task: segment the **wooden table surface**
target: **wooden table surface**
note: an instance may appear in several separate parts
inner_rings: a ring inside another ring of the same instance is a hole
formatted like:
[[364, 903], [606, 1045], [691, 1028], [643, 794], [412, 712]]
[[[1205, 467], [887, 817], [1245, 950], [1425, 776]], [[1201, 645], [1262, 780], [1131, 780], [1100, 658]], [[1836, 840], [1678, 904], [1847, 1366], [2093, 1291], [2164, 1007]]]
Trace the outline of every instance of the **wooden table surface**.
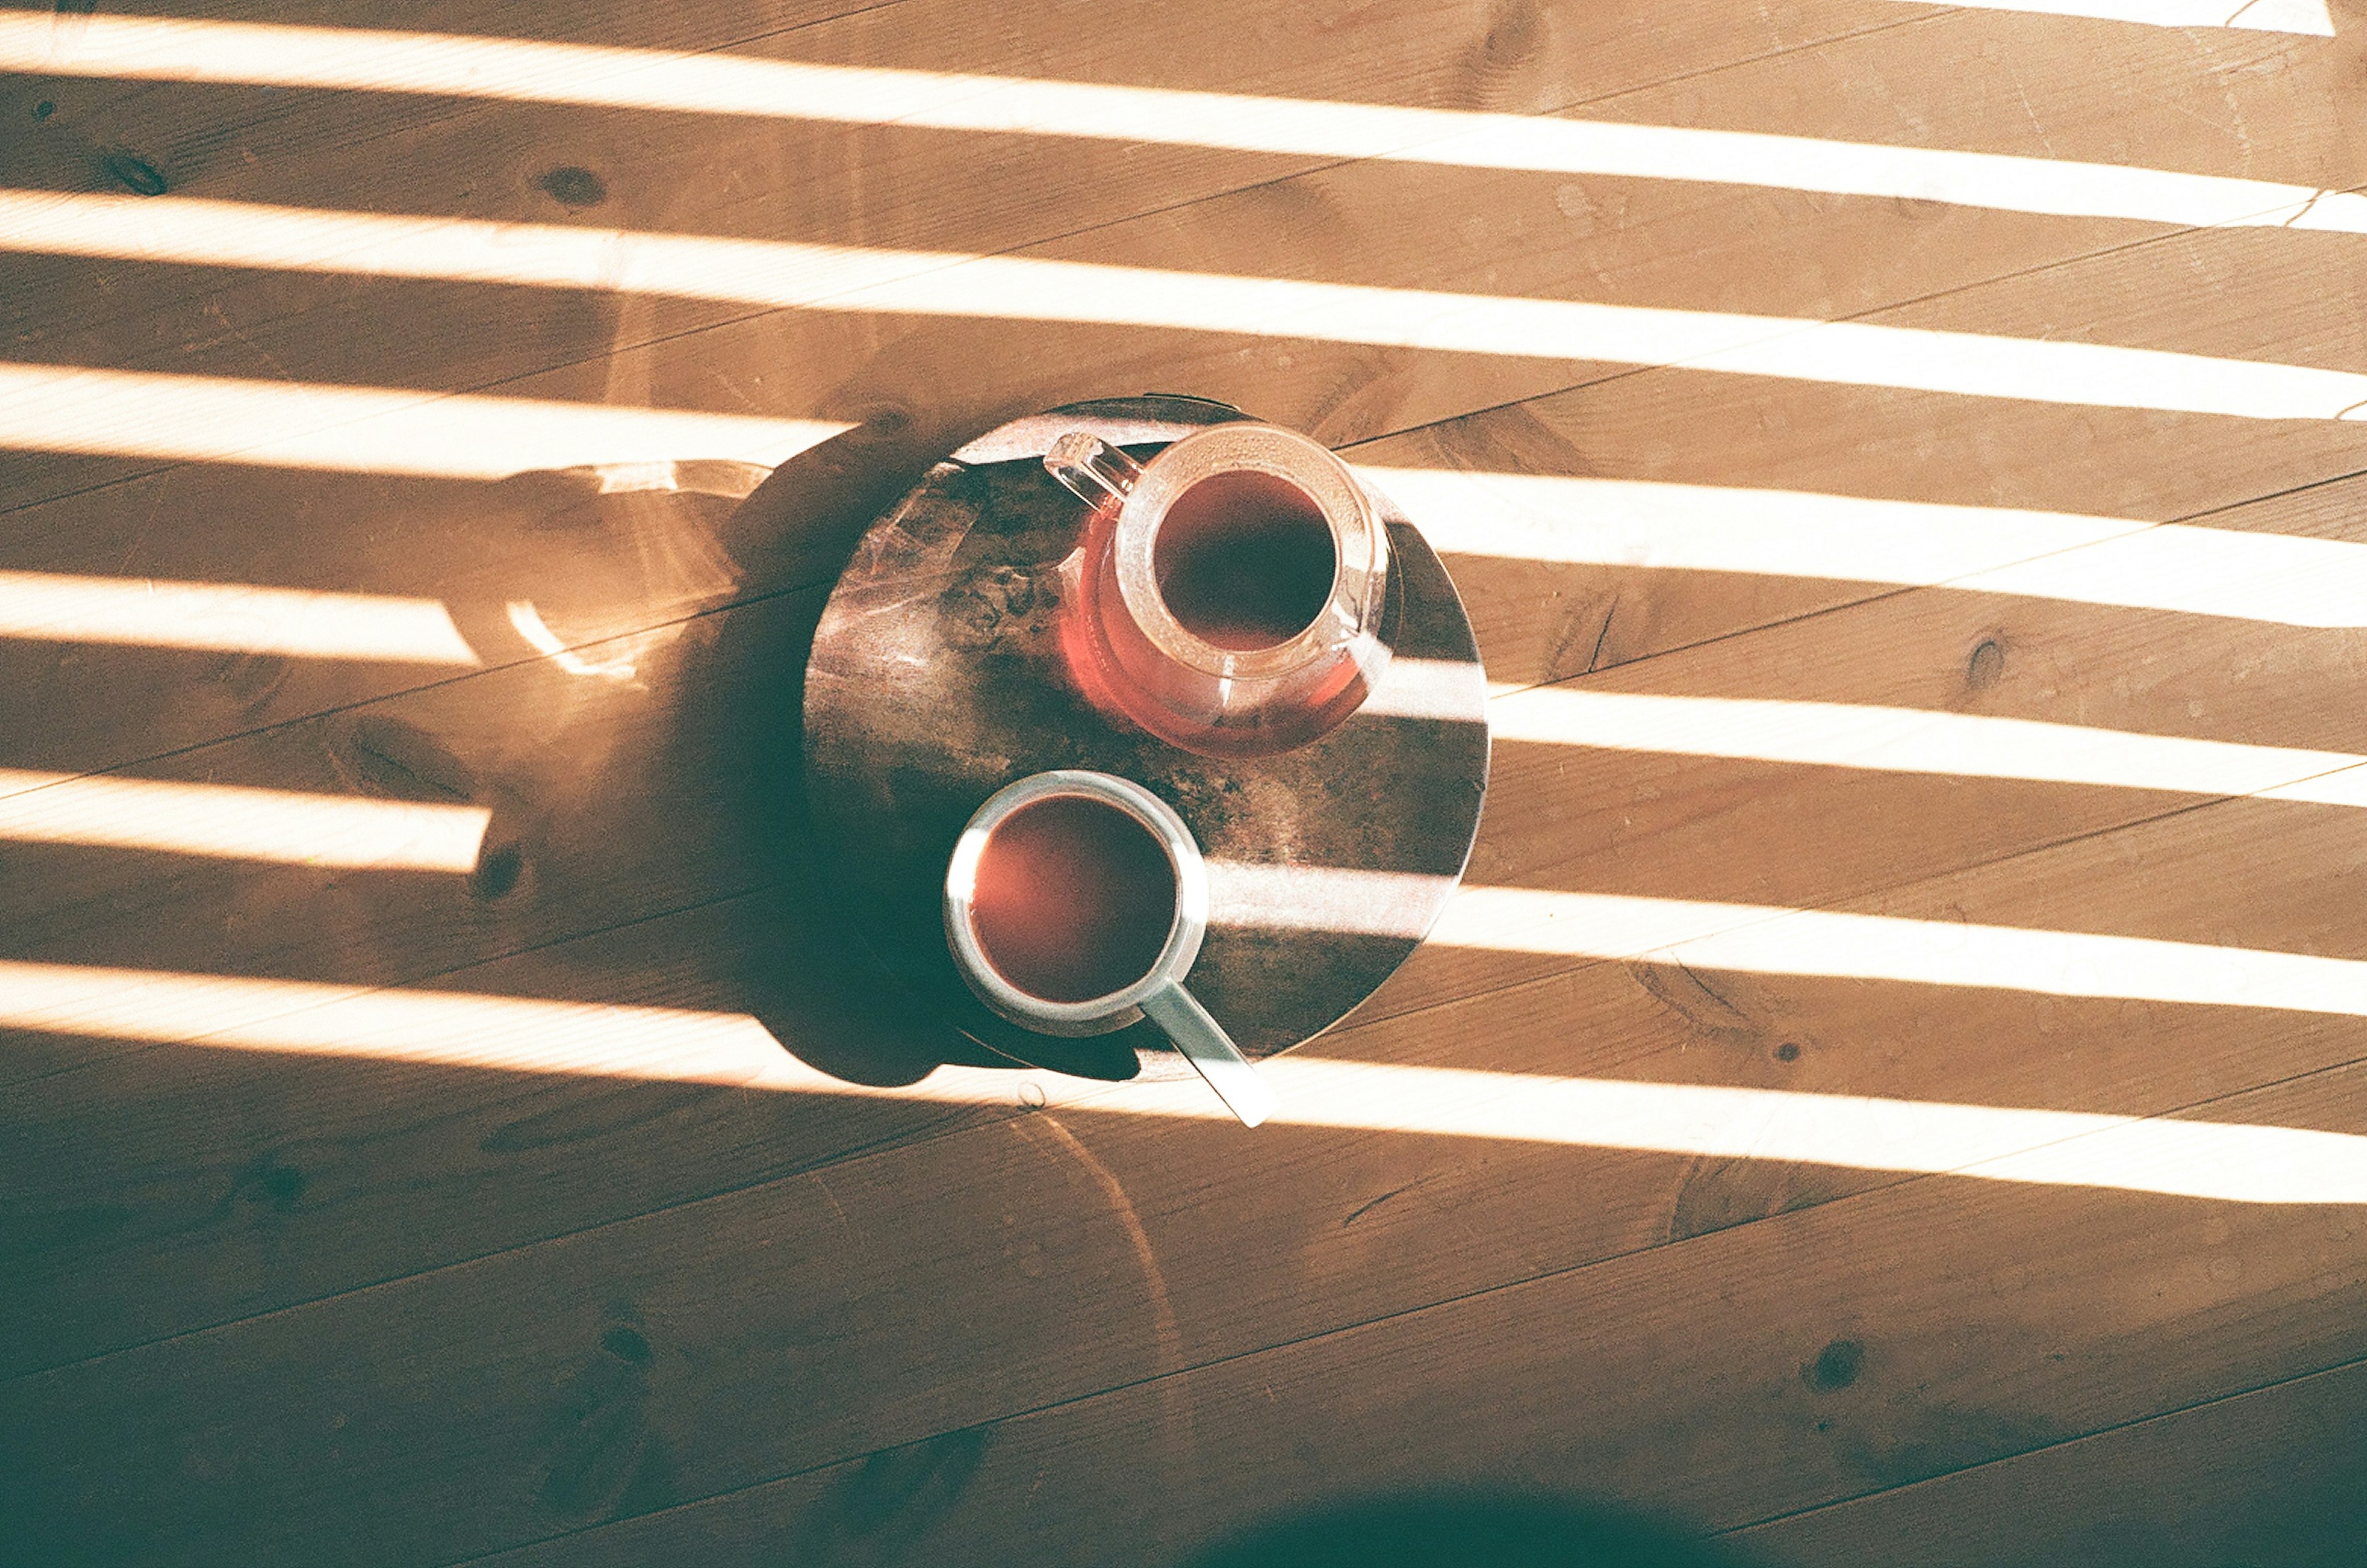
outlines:
[[[1249, 1520], [1357, 1492], [1463, 1480], [1532, 1485], [1661, 1512], [1797, 1564], [2354, 1562], [2367, 1384], [2367, 3], [1707, 0], [1089, 6], [1040, 0], [533, 5], [238, 0], [168, 13], [64, 0], [0, 16], [0, 1559], [39, 1563], [1171, 1563]], [[961, 440], [1032, 408], [1153, 389], [1205, 394], [1308, 430], [1376, 474], [1447, 558], [1495, 681], [1493, 786], [1467, 880], [1433, 940], [1345, 1025], [1272, 1065], [1284, 1113], [1245, 1133], [1192, 1082], [1105, 1085], [971, 1062], [854, 982], [792, 798], [798, 658], [853, 531]]]

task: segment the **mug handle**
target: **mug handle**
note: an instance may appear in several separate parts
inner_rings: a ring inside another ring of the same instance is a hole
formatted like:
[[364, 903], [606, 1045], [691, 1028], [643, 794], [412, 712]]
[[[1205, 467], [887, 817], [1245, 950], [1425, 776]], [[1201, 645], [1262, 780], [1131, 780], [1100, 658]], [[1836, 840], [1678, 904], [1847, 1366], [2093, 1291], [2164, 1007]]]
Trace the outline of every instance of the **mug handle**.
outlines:
[[1279, 1107], [1275, 1094], [1223, 1030], [1180, 982], [1171, 981], [1139, 1003], [1142, 1010], [1167, 1035], [1245, 1127], [1257, 1127]]
[[1042, 458], [1045, 468], [1060, 484], [1094, 509], [1123, 502], [1141, 478], [1144, 469], [1122, 451], [1086, 431], [1065, 434], [1052, 444]]

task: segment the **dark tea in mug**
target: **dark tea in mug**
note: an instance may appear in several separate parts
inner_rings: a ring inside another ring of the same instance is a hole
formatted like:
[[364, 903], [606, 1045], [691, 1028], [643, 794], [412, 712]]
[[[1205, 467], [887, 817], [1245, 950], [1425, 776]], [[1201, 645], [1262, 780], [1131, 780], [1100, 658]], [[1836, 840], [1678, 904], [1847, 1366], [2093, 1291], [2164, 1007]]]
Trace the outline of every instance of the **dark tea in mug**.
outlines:
[[970, 925], [980, 948], [1000, 976], [1021, 992], [1051, 1002], [1083, 1002], [1121, 991], [1142, 978], [1159, 960], [1175, 920], [1178, 887], [1174, 868], [1159, 839], [1130, 813], [1101, 800], [1081, 795], [1053, 795], [1024, 806], [994, 826], [979, 857], [970, 902]]
[[1181, 626], [1216, 648], [1246, 652], [1277, 647], [1303, 632], [1322, 613], [1333, 592], [1338, 559], [1331, 529], [1318, 502], [1290, 480], [1261, 471], [1237, 468], [1205, 477], [1175, 498], [1160, 523], [1152, 560], [1161, 599]]

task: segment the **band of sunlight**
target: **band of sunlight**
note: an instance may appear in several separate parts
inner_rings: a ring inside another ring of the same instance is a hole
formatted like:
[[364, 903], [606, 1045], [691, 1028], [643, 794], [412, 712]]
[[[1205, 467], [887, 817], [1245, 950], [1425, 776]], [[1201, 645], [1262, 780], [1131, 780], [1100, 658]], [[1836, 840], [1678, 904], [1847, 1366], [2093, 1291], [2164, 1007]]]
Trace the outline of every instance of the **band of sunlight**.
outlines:
[[[138, 259], [653, 293], [789, 308], [1095, 324], [1329, 341], [1439, 352], [1649, 366], [2041, 401], [2274, 419], [2367, 419], [2367, 374], [2124, 346], [1840, 321], [1198, 273], [1022, 256], [916, 252], [298, 209], [178, 198], [19, 194], [0, 210], [0, 244]], [[134, 434], [111, 418], [105, 381], [48, 401], [16, 391], [73, 375], [156, 381], [123, 372], [50, 371], [0, 367], [0, 444], [28, 446], [28, 427], [84, 444], [65, 449], [122, 449], [107, 442], [167, 442], [167, 434]], [[844, 427], [640, 410], [606, 410], [637, 437], [615, 460], [692, 451], [730, 457], [816, 440]], [[277, 397], [356, 404], [405, 396], [379, 389], [278, 387]], [[644, 446], [662, 421], [708, 427], [702, 439], [652, 454]], [[515, 403], [506, 418], [517, 425], [531, 407], [555, 421], [593, 422], [583, 405]], [[466, 408], [447, 408], [442, 427], [488, 445]]]
[[[1432, 947], [1593, 960], [1674, 961], [1694, 969], [2022, 991], [2041, 994], [2367, 1017], [2367, 961], [2150, 938], [1767, 906], [1501, 886], [1464, 886], [1455, 891], [1426, 938]], [[1419, 939], [1449, 879], [1406, 874], [1210, 861], [1211, 925]]]
[[1384, 669], [1381, 679], [1357, 710], [1358, 716], [1425, 720], [1434, 722], [1483, 721], [1489, 693], [1483, 667], [1478, 663], [1394, 657]]
[[2367, 756], [2217, 741], [1992, 716], [1861, 705], [1637, 694], [1555, 686], [1507, 691], [1491, 700], [1487, 716], [1494, 739], [1859, 769], [2273, 798], [2367, 807]]
[[2333, 37], [2337, 35], [2326, 0], [1948, 0], [1975, 8], [2103, 19], [2161, 27], [2243, 28]]
[[1651, 481], [1358, 465], [1357, 468], [1405, 509], [1442, 553], [1569, 564], [1717, 571], [1950, 588], [2327, 628], [2367, 626], [2367, 545], [2340, 540], [2063, 513]]
[[[548, 103], [1095, 140], [1340, 160], [1375, 159], [1509, 171], [1708, 182], [2191, 226], [2259, 225], [2367, 232], [2367, 197], [2293, 184], [2095, 163], [1717, 130], [772, 60], [714, 52], [693, 54], [499, 39], [131, 17], [90, 17], [62, 28], [50, 15], [0, 11], [0, 71], [416, 93]], [[2307, 6], [2313, 0], [2256, 0], [2256, 8]]]
[[243, 584], [176, 581], [0, 570], [0, 637], [329, 659], [477, 667], [481, 663], [440, 601], [421, 598], [279, 589]]
[[[2267, 1203], [2367, 1202], [2367, 1137], [2305, 1129], [1795, 1092], [1376, 1064], [1290, 1055], [1259, 1064], [1283, 1104], [1269, 1124], [1770, 1160]], [[797, 1061], [753, 1017], [445, 992], [361, 989], [301, 982], [0, 962], [0, 1027], [132, 1041], [524, 1073], [708, 1083], [810, 1096], [1023, 1111], [1026, 1107], [1226, 1123], [1230, 1116], [1194, 1083], [1108, 1084], [1038, 1071], [942, 1066], [916, 1084], [881, 1088], [844, 1082]]]
[[695, 456], [776, 464], [849, 428], [835, 423], [465, 394], [0, 363], [0, 448], [242, 463], [465, 479], [494, 479], [527, 470]]
[[476, 866], [491, 813], [480, 807], [318, 795], [269, 789], [135, 778], [108, 774], [80, 776], [0, 768], [0, 840], [112, 848], [336, 868], [468, 873]]

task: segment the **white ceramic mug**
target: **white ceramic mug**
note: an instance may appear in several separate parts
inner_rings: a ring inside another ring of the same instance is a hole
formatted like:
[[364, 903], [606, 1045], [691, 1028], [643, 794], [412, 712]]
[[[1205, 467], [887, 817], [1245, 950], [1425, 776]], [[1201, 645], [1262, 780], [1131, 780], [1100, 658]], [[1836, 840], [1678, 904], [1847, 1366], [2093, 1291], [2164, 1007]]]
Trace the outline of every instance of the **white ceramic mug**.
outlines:
[[1076, 1036], [1108, 1032], [1147, 1016], [1161, 1029], [1245, 1125], [1257, 1126], [1275, 1107], [1273, 1091], [1183, 983], [1203, 943], [1208, 908], [1207, 877], [1197, 841], [1174, 810], [1138, 784], [1096, 771], [1059, 770], [1025, 777], [992, 795], [969, 819], [950, 858], [945, 885], [944, 915], [948, 945], [963, 978], [988, 1007], [1017, 1025], [1048, 1034]]

